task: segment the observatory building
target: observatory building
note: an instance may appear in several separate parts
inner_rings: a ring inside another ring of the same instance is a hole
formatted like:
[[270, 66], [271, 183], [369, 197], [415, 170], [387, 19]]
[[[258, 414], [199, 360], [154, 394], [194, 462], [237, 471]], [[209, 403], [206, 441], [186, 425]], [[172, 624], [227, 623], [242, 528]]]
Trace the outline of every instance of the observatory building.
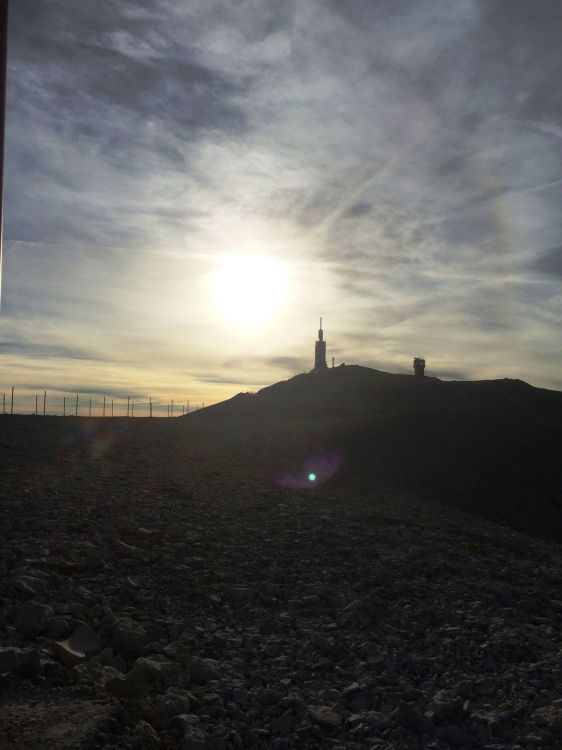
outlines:
[[415, 377], [419, 378], [424, 377], [424, 372], [426, 363], [424, 358], [420, 357], [416, 357], [413, 361], [413, 366]]
[[315, 360], [313, 372], [318, 372], [327, 369], [326, 354], [326, 342], [323, 337], [322, 322], [322, 318], [320, 318], [320, 327], [318, 333], [318, 339], [315, 343]]

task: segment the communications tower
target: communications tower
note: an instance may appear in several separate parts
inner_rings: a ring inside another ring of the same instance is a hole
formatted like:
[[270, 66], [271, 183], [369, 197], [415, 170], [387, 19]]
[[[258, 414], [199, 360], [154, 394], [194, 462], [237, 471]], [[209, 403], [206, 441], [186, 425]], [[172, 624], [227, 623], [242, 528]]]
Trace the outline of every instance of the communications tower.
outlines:
[[322, 323], [322, 319], [320, 316], [320, 327], [318, 333], [318, 339], [315, 343], [315, 358], [314, 371], [317, 372], [327, 369], [326, 354], [326, 342], [323, 337]]

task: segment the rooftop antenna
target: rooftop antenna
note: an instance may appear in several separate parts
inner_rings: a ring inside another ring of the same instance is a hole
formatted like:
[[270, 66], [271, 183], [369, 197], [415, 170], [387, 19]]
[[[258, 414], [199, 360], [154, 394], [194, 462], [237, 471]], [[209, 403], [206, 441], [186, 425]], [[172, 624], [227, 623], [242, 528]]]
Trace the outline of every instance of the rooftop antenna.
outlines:
[[5, 113], [6, 91], [7, 67], [8, 0], [4, 0], [0, 5], [0, 311], [1, 313], [2, 295], [2, 278], [3, 256], [3, 199], [4, 155], [5, 127]]

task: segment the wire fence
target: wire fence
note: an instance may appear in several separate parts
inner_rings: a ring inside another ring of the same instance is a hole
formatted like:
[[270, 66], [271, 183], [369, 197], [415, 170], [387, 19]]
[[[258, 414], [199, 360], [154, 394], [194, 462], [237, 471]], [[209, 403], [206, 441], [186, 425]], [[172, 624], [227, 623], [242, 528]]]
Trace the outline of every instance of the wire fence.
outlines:
[[148, 397], [134, 398], [129, 396], [117, 398], [100, 395], [91, 396], [81, 393], [77, 394], [49, 392], [45, 389], [38, 393], [20, 393], [12, 386], [8, 391], [2, 391], [1, 414], [14, 414], [43, 416], [84, 417], [108, 418], [115, 417], [156, 417], [173, 418], [186, 415], [204, 408], [205, 403], [194, 403], [189, 400], [173, 399], [165, 401]]

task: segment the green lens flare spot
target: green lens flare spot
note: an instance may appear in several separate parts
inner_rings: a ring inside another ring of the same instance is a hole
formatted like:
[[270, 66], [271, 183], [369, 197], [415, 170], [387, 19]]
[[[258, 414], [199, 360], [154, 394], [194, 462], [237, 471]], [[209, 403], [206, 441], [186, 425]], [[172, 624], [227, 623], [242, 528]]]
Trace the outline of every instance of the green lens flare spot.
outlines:
[[311, 472], [311, 473], [308, 474], [308, 479], [310, 482], [314, 482], [316, 479], [316, 474]]

